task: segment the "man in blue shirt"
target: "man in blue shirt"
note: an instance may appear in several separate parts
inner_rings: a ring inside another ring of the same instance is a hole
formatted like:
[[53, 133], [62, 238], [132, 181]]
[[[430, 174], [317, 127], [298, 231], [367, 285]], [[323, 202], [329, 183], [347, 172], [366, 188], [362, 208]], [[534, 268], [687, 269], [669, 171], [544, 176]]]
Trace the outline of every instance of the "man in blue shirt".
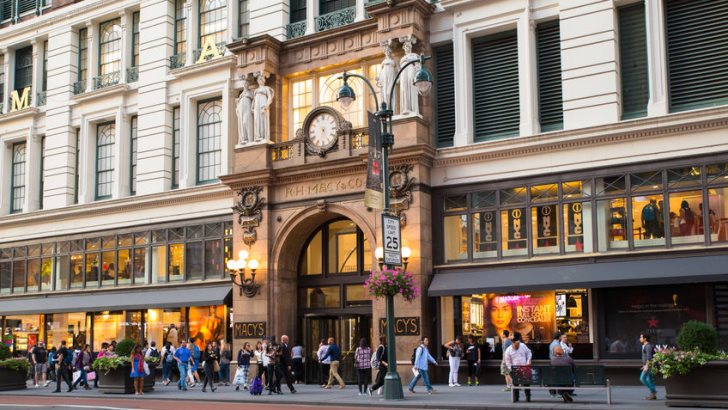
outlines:
[[338, 372], [341, 356], [341, 351], [339, 347], [335, 344], [335, 340], [332, 336], [328, 340], [329, 347], [326, 353], [321, 360], [322, 362], [327, 359], [331, 360], [330, 366], [328, 383], [323, 387], [330, 389], [335, 378], [339, 383], [339, 389], [345, 389], [345, 384]]
[[437, 362], [431, 355], [428, 350], [429, 338], [423, 336], [420, 346], [416, 349], [414, 365], [413, 369], [416, 374], [409, 385], [409, 390], [411, 393], [415, 393], [414, 388], [421, 377], [429, 395], [435, 391], [434, 390], [430, 383], [428, 373], [427, 371], [429, 363], [437, 364]]
[[192, 355], [190, 351], [187, 347], [187, 343], [183, 340], [180, 346], [174, 353], [174, 357], [178, 364], [180, 375], [178, 383], [178, 389], [186, 391], [187, 387], [186, 381], [188, 365], [192, 359]]

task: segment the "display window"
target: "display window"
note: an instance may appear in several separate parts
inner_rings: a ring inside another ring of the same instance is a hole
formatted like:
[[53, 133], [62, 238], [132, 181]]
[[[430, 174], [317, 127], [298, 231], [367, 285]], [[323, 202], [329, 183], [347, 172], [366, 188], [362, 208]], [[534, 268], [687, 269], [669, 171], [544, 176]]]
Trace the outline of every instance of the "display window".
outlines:
[[674, 193], [669, 195], [669, 211], [670, 229], [673, 245], [696, 243], [704, 241], [703, 225], [699, 218], [700, 213], [699, 209], [702, 208], [702, 191], [688, 191], [684, 192]]
[[178, 347], [181, 341], [187, 337], [186, 331], [185, 314], [185, 308], [177, 308], [175, 309], [149, 309], [146, 313], [146, 335], [145, 337], [148, 342], [156, 341], [158, 347], [169, 341], [174, 347]]
[[193, 307], [189, 308], [189, 337], [195, 339], [195, 344], [203, 351], [206, 343], [215, 341], [219, 342], [226, 339], [227, 320], [226, 319], [226, 306], [221, 305], [217, 306], [213, 306]]
[[77, 312], [73, 313], [63, 313], [49, 314], [45, 315], [46, 329], [48, 337], [47, 343], [49, 349], [53, 347], [59, 348], [63, 340], [67, 341], [67, 346], [71, 347], [76, 346], [80, 346], [86, 343], [90, 343], [90, 333], [88, 332], [91, 316], [83, 312]]
[[[728, 188], [712, 188], [708, 190], [709, 207], [706, 212], [705, 207], [699, 206], [700, 217], [697, 219], [703, 221], [709, 225], [710, 237], [712, 242], [724, 242], [728, 241]], [[702, 217], [707, 211], [707, 221]]]
[[125, 338], [125, 328], [126, 328], [124, 312], [114, 312], [107, 311], [103, 312], [94, 313], [93, 322], [93, 342], [92, 351], [99, 351], [103, 342], [109, 343], [113, 341], [119, 342]]
[[38, 342], [43, 340], [44, 334], [41, 327], [41, 316], [37, 314], [35, 315], [28, 315], [6, 316], [5, 319], [3, 339], [3, 343], [10, 348], [12, 356], [25, 356], [32, 347], [36, 346]]
[[632, 208], [633, 238], [635, 247], [665, 246], [665, 233], [664, 202], [662, 194], [643, 195], [632, 197]]

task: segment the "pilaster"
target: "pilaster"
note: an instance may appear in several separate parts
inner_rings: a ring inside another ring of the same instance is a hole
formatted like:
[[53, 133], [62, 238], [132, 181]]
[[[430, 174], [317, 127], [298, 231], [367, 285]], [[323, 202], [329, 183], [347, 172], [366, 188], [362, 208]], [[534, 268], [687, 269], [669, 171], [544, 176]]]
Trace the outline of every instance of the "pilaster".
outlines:
[[645, 0], [645, 9], [647, 44], [647, 55], [649, 82], [648, 116], [659, 116], [668, 114], [669, 110], [669, 103], [667, 95], [667, 74], [666, 51], [664, 12], [664, 6], [662, 0]]
[[185, 66], [192, 66], [195, 62], [195, 50], [200, 47], [198, 43], [199, 21], [199, 9], [197, 1], [187, 0], [184, 5], [186, 14], [185, 25], [186, 23], [186, 61]]
[[98, 74], [99, 57], [98, 50], [99, 39], [98, 38], [98, 24], [94, 24], [93, 22], [87, 22], [86, 26], [88, 37], [87, 56], [88, 54], [87, 63], [88, 64], [87, 75], [86, 92], [94, 91], [94, 80]]
[[31, 212], [39, 209], [40, 205], [39, 196], [40, 183], [41, 145], [41, 137], [35, 133], [34, 126], [28, 130], [26, 141], [25, 185], [25, 201], [23, 208], [23, 212]]
[[316, 32], [315, 22], [315, 18], [319, 15], [319, 0], [307, 0], [306, 15], [306, 28], [305, 35], [312, 34]]
[[31, 100], [33, 106], [37, 107], [37, 94], [40, 90], [41, 75], [42, 65], [42, 45], [35, 39], [31, 40], [32, 52], [32, 85], [30, 95]]
[[126, 75], [126, 69], [130, 66], [131, 46], [132, 19], [128, 11], [123, 10], [119, 12], [121, 31], [122, 29], [121, 46], [121, 56], [120, 65], [119, 82], [124, 83], [128, 82]]
[[116, 199], [130, 196], [130, 117], [121, 106], [117, 111], [115, 117], [115, 125], [114, 164], [114, 183], [112, 189], [112, 198]]
[[11, 61], [12, 59], [10, 53], [12, 52], [8, 48], [4, 48], [0, 51], [4, 56], [4, 71], [5, 75], [4, 92], [4, 101], [2, 101], [3, 113], [8, 113], [10, 110], [10, 101], [12, 89], [12, 85], [14, 81], [14, 72], [10, 69], [12, 68]]
[[540, 130], [538, 104], [538, 83], [537, 76], [538, 74], [536, 52], [536, 33], [535, 35], [536, 23], [532, 20], [529, 7], [527, 6], [518, 21], [517, 24], [519, 79], [520, 119], [520, 135], [532, 135], [537, 134]]

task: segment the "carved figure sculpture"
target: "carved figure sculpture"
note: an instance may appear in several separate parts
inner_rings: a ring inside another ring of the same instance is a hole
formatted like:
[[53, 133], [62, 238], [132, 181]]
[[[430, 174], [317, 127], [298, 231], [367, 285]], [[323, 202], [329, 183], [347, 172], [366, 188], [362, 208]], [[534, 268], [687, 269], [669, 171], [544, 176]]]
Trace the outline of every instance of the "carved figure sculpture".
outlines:
[[[382, 43], [385, 57], [381, 64], [381, 70], [376, 79], [377, 81], [377, 86], [379, 87], [381, 96], [381, 103], [385, 103], [389, 104], [390, 98], [390, 93], [393, 83], [394, 83], [397, 70], [397, 66], [396, 62], [392, 57], [391, 39]], [[395, 102], [392, 98], [392, 106], [387, 108], [394, 111]], [[377, 107], [378, 110], [381, 107]]]
[[238, 119], [238, 131], [239, 135], [238, 144], [241, 145], [252, 143], [254, 141], [253, 126], [253, 96], [252, 85], [249, 80], [246, 79], [244, 88], [240, 95], [236, 100], [236, 112]]
[[[418, 62], [407, 67], [401, 74], [400, 89], [400, 114], [404, 115], [415, 114], [419, 114], [418, 97], [418, 91], [414, 84], [415, 74], [420, 69]], [[400, 61], [400, 68], [410, 61], [419, 59], [418, 54], [412, 52], [412, 48], [416, 41], [415, 37], [409, 36], [399, 39], [402, 41], [405, 54]]]
[[270, 113], [269, 108], [272, 103], [274, 96], [274, 91], [272, 88], [265, 85], [266, 78], [268, 77], [268, 73], [262, 71], [256, 74], [258, 84], [258, 88], [254, 92], [253, 106], [254, 120], [254, 129], [255, 141], [257, 142], [270, 140]]

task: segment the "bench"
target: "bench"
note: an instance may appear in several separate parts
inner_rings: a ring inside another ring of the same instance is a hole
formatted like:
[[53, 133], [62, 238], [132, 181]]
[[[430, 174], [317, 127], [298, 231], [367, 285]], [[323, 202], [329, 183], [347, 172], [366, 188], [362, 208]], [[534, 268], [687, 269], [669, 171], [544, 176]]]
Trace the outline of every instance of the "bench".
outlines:
[[606, 377], [606, 372], [604, 366], [600, 365], [554, 366], [535, 366], [512, 366], [511, 375], [513, 382], [513, 387], [511, 391], [511, 401], [515, 402], [516, 385], [531, 385], [527, 387], [520, 387], [520, 389], [541, 390], [606, 390], [608, 404], [612, 405], [610, 381]]

